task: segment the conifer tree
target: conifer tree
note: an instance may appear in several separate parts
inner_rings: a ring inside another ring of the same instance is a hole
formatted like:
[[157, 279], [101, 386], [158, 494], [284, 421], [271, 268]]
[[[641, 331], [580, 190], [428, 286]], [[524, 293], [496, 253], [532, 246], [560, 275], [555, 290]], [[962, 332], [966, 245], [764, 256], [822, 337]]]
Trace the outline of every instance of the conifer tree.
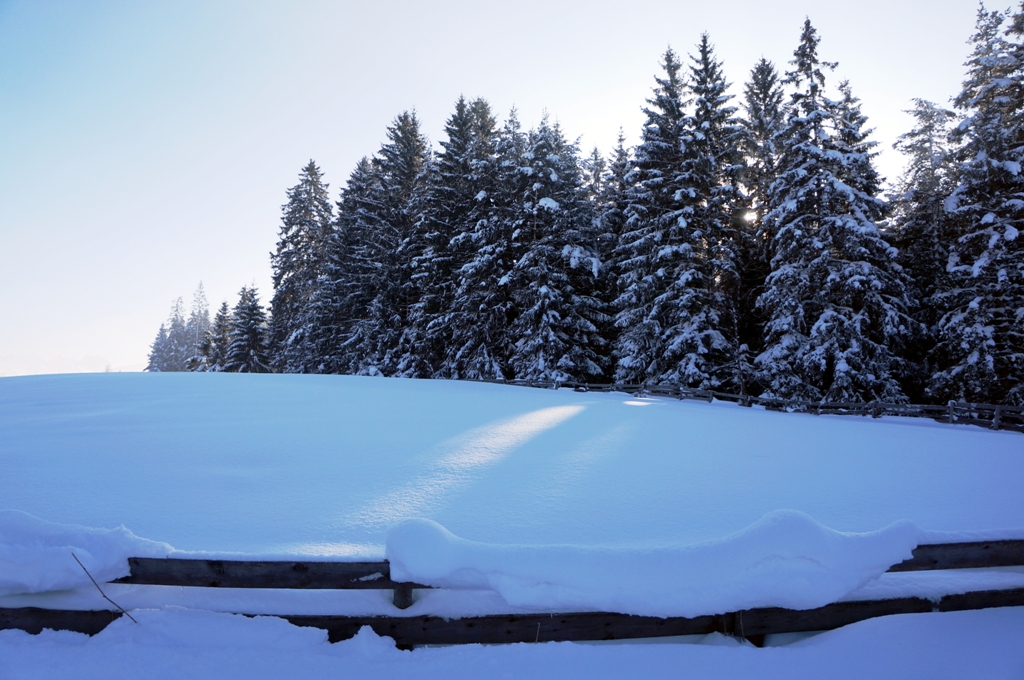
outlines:
[[376, 294], [377, 268], [374, 251], [365, 243], [366, 234], [376, 222], [379, 205], [380, 187], [379, 176], [371, 160], [365, 156], [358, 163], [341, 193], [335, 228], [330, 232], [325, 247], [325, 275], [319, 280], [307, 306], [303, 321], [310, 350], [309, 372], [345, 374], [356, 374], [363, 364], [370, 304]]
[[618, 297], [617, 274], [621, 269], [615, 256], [626, 221], [625, 213], [628, 189], [630, 185], [628, 177], [632, 167], [632, 157], [625, 145], [625, 134], [620, 130], [616, 145], [608, 161], [604, 162], [604, 173], [600, 181], [599, 189], [592, 199], [594, 205], [597, 255], [601, 263], [600, 274], [597, 279], [595, 293], [603, 311], [595, 320], [606, 347], [608, 367], [602, 381], [612, 381], [614, 369], [610, 352], [617, 342], [618, 332], [615, 323], [615, 302]]
[[933, 333], [938, 318], [936, 294], [947, 288], [947, 275], [945, 270], [949, 255], [949, 217], [945, 209], [945, 200], [955, 185], [954, 169], [949, 142], [950, 126], [954, 114], [928, 101], [916, 99], [914, 109], [908, 111], [917, 122], [911, 131], [899, 137], [894, 146], [907, 157], [907, 166], [896, 187], [891, 220], [894, 244], [899, 250], [897, 261], [908, 273], [912, 296], [918, 303], [913, 314], [923, 331], [908, 347], [906, 356], [914, 372], [906, 387], [907, 393], [915, 401], [922, 401], [924, 388], [933, 370], [930, 353], [934, 344]]
[[767, 318], [765, 350], [756, 359], [768, 397], [841, 402], [906, 401], [898, 381], [904, 369], [898, 350], [913, 329], [905, 285], [893, 249], [884, 241], [875, 224], [884, 216], [885, 206], [876, 196], [880, 181], [872, 163], [874, 143], [867, 140], [866, 120], [847, 85], [841, 86], [842, 100], [833, 101], [824, 97], [825, 71], [836, 65], [818, 60], [819, 37], [808, 19], [785, 82], [793, 87], [777, 181], [773, 184], [764, 229], [770, 239], [771, 271], [758, 304]]
[[471, 237], [478, 221], [486, 218], [489, 192], [493, 179], [494, 152], [496, 123], [488, 103], [482, 99], [468, 101], [460, 97], [445, 129], [448, 139], [441, 142], [442, 150], [428, 166], [418, 207], [416, 230], [421, 235], [419, 251], [410, 260], [411, 279], [417, 289], [417, 301], [413, 303], [400, 341], [395, 364], [396, 375], [412, 377], [447, 377], [449, 373], [445, 360], [453, 329], [449, 321], [458, 282], [458, 270], [470, 258], [472, 250]]
[[576, 145], [567, 143], [557, 125], [550, 125], [546, 119], [529, 136], [519, 171], [523, 178], [522, 193], [511, 206], [512, 240], [519, 254], [503, 283], [509, 288], [516, 316], [509, 328], [511, 347], [510, 368], [517, 379], [592, 382], [604, 375], [603, 340], [594, 319], [604, 311], [593, 292], [601, 264], [597, 256], [591, 207], [587, 199]]
[[619, 329], [617, 379], [624, 382], [655, 381], [701, 388], [746, 384], [744, 366], [738, 360], [736, 301], [739, 279], [734, 213], [743, 214], [739, 189], [740, 129], [726, 93], [728, 86], [707, 35], [703, 34], [689, 71], [689, 92], [693, 98], [693, 115], [683, 113], [684, 86], [678, 74], [681, 67], [670, 50], [665, 56], [666, 79], [659, 79], [642, 142], [636, 153], [635, 180], [627, 195], [627, 221], [618, 252], [623, 272], [618, 321]]
[[1024, 48], [1021, 43], [1024, 18], [1020, 12], [1012, 16], [1007, 34], [1001, 31], [1007, 13], [980, 10], [963, 90], [953, 103], [966, 117], [954, 131], [954, 140], [959, 143], [957, 175], [958, 184], [945, 203], [950, 215], [952, 236], [947, 267], [948, 287], [933, 296], [942, 315], [936, 326], [937, 344], [932, 358], [939, 368], [932, 376], [929, 391], [936, 398], [995, 403], [1024, 403], [1024, 388], [1020, 377], [1024, 374], [1024, 240], [1019, 235], [1024, 226], [1024, 143], [1024, 93]]
[[167, 329], [165, 325], [161, 324], [157, 335], [152, 344], [148, 359], [148, 363], [145, 370], [149, 372], [163, 372], [167, 371], [170, 364]]
[[680, 74], [681, 64], [670, 47], [663, 56], [664, 77], [655, 77], [656, 87], [644, 111], [647, 118], [639, 145], [635, 150], [632, 170], [627, 176], [629, 186], [626, 193], [625, 222], [614, 256], [619, 268], [616, 326], [619, 331], [615, 352], [616, 359], [615, 380], [621, 383], [638, 383], [658, 379], [664, 371], [665, 290], [679, 259], [687, 260], [691, 252], [685, 234], [687, 223], [682, 208], [690, 187], [679, 182], [679, 171], [683, 164], [683, 150], [688, 140], [688, 119], [684, 110], [684, 82]]
[[470, 249], [471, 256], [459, 270], [457, 287], [448, 324], [453, 329], [445, 361], [445, 374], [455, 379], [506, 379], [514, 376], [509, 364], [511, 345], [508, 328], [515, 316], [508, 275], [521, 255], [521, 242], [513, 237], [518, 226], [517, 204], [526, 189], [528, 178], [524, 168], [527, 140], [513, 109], [497, 137], [495, 144], [495, 164], [488, 194], [480, 197], [482, 214], [471, 232], [459, 235], [456, 242]]
[[396, 350], [411, 306], [417, 298], [415, 284], [412, 278], [411, 261], [419, 246], [416, 241], [416, 203], [424, 178], [423, 172], [430, 156], [430, 150], [414, 112], [402, 112], [387, 130], [387, 141], [372, 160], [374, 181], [368, 186], [372, 190], [363, 199], [363, 206], [350, 236], [356, 239], [362, 262], [362, 283], [367, 291], [373, 291], [364, 320], [357, 323], [355, 330], [359, 361], [356, 372], [371, 375], [391, 375], [397, 368]]
[[226, 300], [220, 306], [199, 348], [199, 359], [191, 370], [206, 372], [218, 372], [223, 371], [226, 363], [227, 352], [230, 345], [231, 319], [231, 310]]
[[202, 360], [201, 348], [210, 331], [209, 309], [202, 282], [200, 282], [195, 293], [186, 326], [186, 333], [188, 337], [189, 349], [189, 356], [186, 362], [186, 369], [195, 371]]
[[260, 302], [255, 287], [243, 287], [240, 292], [238, 302], [234, 308], [231, 321], [228, 346], [224, 364], [224, 371], [243, 373], [272, 373], [269, 362], [267, 337], [268, 333], [266, 314]]
[[282, 207], [282, 224], [276, 251], [271, 257], [273, 273], [274, 295], [271, 302], [272, 322], [269, 339], [274, 367], [282, 372], [303, 372], [310, 370], [311, 356], [314, 352], [308, 341], [304, 318], [307, 312], [306, 307], [315, 290], [319, 277], [325, 273], [325, 248], [333, 227], [333, 209], [329, 200], [327, 184], [322, 181], [324, 175], [311, 159], [300, 173], [299, 183], [287, 191], [288, 202]]

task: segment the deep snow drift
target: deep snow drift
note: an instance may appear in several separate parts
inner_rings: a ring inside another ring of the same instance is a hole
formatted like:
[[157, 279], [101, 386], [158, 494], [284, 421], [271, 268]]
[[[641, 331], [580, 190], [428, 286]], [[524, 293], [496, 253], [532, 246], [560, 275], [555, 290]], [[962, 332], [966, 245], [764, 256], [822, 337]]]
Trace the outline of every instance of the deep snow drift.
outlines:
[[465, 541], [430, 520], [405, 520], [388, 531], [387, 552], [393, 579], [451, 588], [494, 590], [513, 606], [560, 611], [594, 610], [658, 616], [699, 616], [756, 607], [816, 608], [837, 601], [884, 573], [890, 566], [910, 557], [921, 533], [906, 521], [873, 533], [844, 534], [830, 530], [802, 513], [776, 510], [745, 530], [718, 540], [687, 546], [633, 550], [593, 547], [495, 545]]

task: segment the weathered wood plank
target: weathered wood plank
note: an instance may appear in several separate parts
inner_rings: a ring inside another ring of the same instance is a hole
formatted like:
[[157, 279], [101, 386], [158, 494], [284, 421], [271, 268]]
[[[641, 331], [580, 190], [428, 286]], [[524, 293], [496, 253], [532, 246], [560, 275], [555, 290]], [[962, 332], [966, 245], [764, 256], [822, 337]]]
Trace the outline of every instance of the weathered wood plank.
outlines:
[[30, 607], [26, 608], [0, 608], [0, 630], [20, 630], [35, 634], [40, 633], [42, 629], [64, 630], [94, 635], [102, 630], [113, 621], [121, 617], [122, 613], [118, 611], [96, 610], [81, 611], [63, 610], [54, 610]]
[[[428, 588], [424, 585], [396, 583], [390, 579], [389, 565], [386, 561], [368, 562], [312, 562], [209, 560], [171, 558], [130, 558], [131, 575], [117, 580], [115, 583], [201, 587], [311, 589], [393, 589], [405, 592], [410, 588]], [[917, 546], [912, 558], [890, 568], [889, 572], [1016, 566], [1024, 566], [1024, 539], [927, 545]]]
[[930, 570], [1024, 566], [1024, 540], [1001, 540], [992, 541], [921, 545], [914, 549], [912, 558], [890, 568], [888, 572], [900, 572]]
[[[1024, 589], [975, 592], [944, 597], [937, 603], [920, 598], [843, 602], [808, 610], [792, 610], [780, 608], [760, 608], [713, 616], [663, 618], [610, 613], [572, 613], [482, 616], [449, 619], [433, 616], [401, 617], [360, 616], [280, 616], [295, 625], [325, 629], [331, 642], [349, 639], [364, 625], [370, 626], [378, 635], [391, 637], [402, 647], [427, 644], [448, 644], [620, 640], [702, 634], [716, 632], [748, 638], [760, 642], [768, 634], [830, 630], [875, 617], [898, 614], [957, 611], [1012, 606], [1024, 606]], [[112, 611], [68, 611], [22, 608], [0, 610], [0, 629], [19, 629], [34, 633], [46, 628], [96, 634], [122, 615]]]
[[[394, 589], [400, 585], [390, 580], [389, 564], [385, 561], [367, 562], [317, 562], [217, 560], [169, 558], [129, 558], [131, 574], [113, 582], [133, 584], [225, 588], [335, 589]], [[416, 584], [400, 584], [420, 588], [430, 587]]]

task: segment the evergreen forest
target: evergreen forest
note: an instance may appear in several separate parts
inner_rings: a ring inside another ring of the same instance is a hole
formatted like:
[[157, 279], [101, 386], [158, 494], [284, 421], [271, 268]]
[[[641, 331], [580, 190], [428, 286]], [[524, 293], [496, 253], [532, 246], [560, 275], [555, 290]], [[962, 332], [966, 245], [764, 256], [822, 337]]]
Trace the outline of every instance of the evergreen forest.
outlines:
[[379, 151], [358, 161], [335, 202], [319, 166], [310, 160], [287, 193], [276, 250], [271, 256], [274, 291], [265, 306], [254, 287], [242, 287], [236, 305], [221, 304], [212, 321], [201, 286], [188, 316], [180, 299], [152, 345], [148, 370], [354, 374], [418, 378], [657, 384], [815, 402], [945, 403], [949, 401], [1024, 405], [1024, 189], [1024, 4], [1016, 11], [979, 10], [961, 92], [946, 106], [918, 99], [910, 102], [914, 125], [894, 145], [906, 158], [906, 172], [889, 186], [874, 168], [877, 146], [852, 84], [831, 78], [836, 65], [819, 55], [820, 37], [807, 19], [792, 58], [784, 68], [762, 58], [736, 96], [706, 33], [686, 57], [667, 49], [643, 111], [646, 119], [636, 147], [586, 153], [548, 118], [525, 130], [514, 111], [500, 121], [484, 99], [458, 99], [437, 149], [428, 142], [414, 111], [396, 116]]

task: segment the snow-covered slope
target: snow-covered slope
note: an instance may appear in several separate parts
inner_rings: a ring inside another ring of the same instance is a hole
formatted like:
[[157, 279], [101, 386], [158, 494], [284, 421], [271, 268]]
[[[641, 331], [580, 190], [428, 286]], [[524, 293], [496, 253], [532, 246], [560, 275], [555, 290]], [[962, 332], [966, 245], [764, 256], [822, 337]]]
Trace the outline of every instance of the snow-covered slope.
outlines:
[[[0, 607], [104, 608], [108, 605], [64, 554], [73, 551], [103, 579], [124, 572], [127, 554], [163, 555], [172, 549], [267, 556], [389, 556], [396, 575], [463, 589], [422, 591], [406, 614], [455, 616], [526, 610], [595, 609], [686, 615], [763, 605], [809, 607], [839, 598], [923, 596], [1024, 585], [1022, 570], [876, 575], [907, 555], [916, 542], [1024, 535], [1024, 435], [914, 420], [815, 417], [712, 404], [478, 384], [322, 376], [198, 374], [122, 374], [0, 378]], [[699, 676], [833, 677], [1017, 677], [1024, 661], [1016, 641], [1024, 627], [1024, 608], [901, 616], [867, 621], [781, 649], [756, 650], [714, 633], [700, 646], [678, 644], [594, 646], [565, 643], [400, 651], [366, 629], [349, 642], [327, 645], [323, 631], [295, 628], [278, 619], [250, 619], [216, 612], [396, 614], [386, 591], [250, 591], [108, 585], [105, 590], [140, 621], [121, 619], [93, 639], [71, 633], [0, 631], [0, 675], [15, 677], [109, 677], [142, 672], [147, 677], [279, 677], [305, 673], [400, 677], [631, 677], [676, 677], [684, 666]]]
[[18, 509], [49, 521], [107, 528], [124, 525], [138, 536], [171, 544], [178, 550], [270, 554], [383, 556], [386, 530], [402, 518], [428, 518], [465, 539], [500, 544], [554, 544], [650, 548], [717, 539], [749, 526], [774, 509], [795, 509], [838, 531], [873, 531], [903, 519], [928, 532], [1024, 537], [1024, 435], [896, 418], [817, 417], [714, 404], [468, 383], [331, 376], [210, 374], [100, 374], [1, 378], [0, 387], [0, 509]]

